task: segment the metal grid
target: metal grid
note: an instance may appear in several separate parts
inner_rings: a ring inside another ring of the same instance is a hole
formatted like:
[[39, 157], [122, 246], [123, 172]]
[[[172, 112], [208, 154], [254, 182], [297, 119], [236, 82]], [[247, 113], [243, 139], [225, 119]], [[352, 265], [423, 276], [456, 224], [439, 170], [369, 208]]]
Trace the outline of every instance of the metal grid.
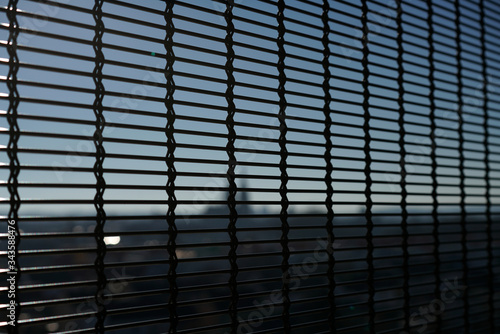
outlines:
[[156, 1], [120, 0], [72, 1], [10, 0], [2, 8], [0, 69], [2, 122], [2, 206], [8, 214], [0, 243], [4, 263], [1, 308], [6, 320], [0, 329], [12, 333], [326, 333], [495, 332], [498, 325], [498, 228], [500, 194], [500, 100], [496, 91], [500, 86], [498, 2], [482, 0], [426, 1], [284, 1]]

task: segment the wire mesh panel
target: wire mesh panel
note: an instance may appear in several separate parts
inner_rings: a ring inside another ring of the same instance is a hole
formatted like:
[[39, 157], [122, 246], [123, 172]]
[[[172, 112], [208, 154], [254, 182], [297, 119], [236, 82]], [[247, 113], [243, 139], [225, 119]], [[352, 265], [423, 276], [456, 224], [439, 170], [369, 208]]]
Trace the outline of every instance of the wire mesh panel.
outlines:
[[175, 1], [105, 0], [3, 0], [0, 11], [1, 210], [0, 253], [0, 333], [496, 333], [499, 326], [499, 230], [495, 224], [500, 216], [500, 117], [499, 2], [484, 0], [423, 1], [343, 0]]

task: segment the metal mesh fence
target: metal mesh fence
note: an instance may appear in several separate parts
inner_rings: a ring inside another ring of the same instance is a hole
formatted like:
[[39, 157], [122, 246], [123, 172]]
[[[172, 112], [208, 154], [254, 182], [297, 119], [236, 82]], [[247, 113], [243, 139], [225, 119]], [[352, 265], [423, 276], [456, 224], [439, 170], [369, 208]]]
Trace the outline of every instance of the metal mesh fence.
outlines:
[[1, 273], [0, 333], [495, 333], [498, 326], [498, 298], [500, 190], [500, 115], [499, 2], [483, 0], [425, 1], [342, 0], [176, 1], [104, 0], [4, 0], [0, 9], [0, 156], [2, 227], [0, 234]]

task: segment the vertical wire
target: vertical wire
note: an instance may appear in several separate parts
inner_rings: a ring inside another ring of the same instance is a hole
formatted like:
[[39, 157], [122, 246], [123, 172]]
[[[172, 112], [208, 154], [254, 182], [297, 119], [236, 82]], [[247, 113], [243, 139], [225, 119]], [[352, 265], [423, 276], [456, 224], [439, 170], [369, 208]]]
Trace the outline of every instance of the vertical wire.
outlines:
[[[434, 95], [435, 91], [434, 74], [435, 76], [434, 61], [434, 44], [433, 40], [434, 34], [432, 0], [427, 0], [428, 13], [427, 17], [428, 33], [428, 37], [427, 35], [429, 50], [428, 56], [429, 68], [429, 92], [430, 112], [431, 134], [431, 161], [432, 195], [432, 214], [433, 228], [432, 232], [434, 245], [433, 254], [435, 264], [434, 271], [435, 288], [434, 292], [435, 298], [440, 298], [441, 291], [440, 290], [441, 281], [440, 274], [440, 270], [439, 235], [439, 226], [437, 190], [438, 186], [437, 177], [437, 160], [436, 153], [437, 149], [436, 136], [436, 112], [435, 99]], [[440, 333], [442, 324], [442, 319], [441, 315], [438, 315], [436, 321], [436, 331]]]
[[328, 321], [330, 329], [330, 333], [336, 333], [335, 318], [336, 305], [335, 300], [335, 295], [336, 283], [334, 275], [335, 259], [333, 251], [333, 245], [335, 238], [333, 227], [334, 212], [333, 207], [333, 195], [332, 176], [333, 170], [331, 150], [332, 151], [331, 129], [332, 123], [330, 103], [331, 103], [330, 84], [331, 73], [330, 72], [330, 60], [331, 52], [329, 46], [329, 34], [330, 30], [329, 23], [329, 14], [330, 8], [328, 0], [323, 0], [322, 16], [323, 30], [322, 40], [323, 50], [323, 58], [322, 62], [324, 77], [323, 83], [324, 101], [323, 111], [325, 119], [324, 137], [325, 139], [325, 150], [324, 157], [326, 165], [326, 171], [324, 180], [326, 185], [326, 196], [325, 203], [327, 211], [327, 216], [326, 228], [328, 236], [327, 245], [328, 263], [327, 274], [329, 285], [328, 293], [329, 309]]
[[96, 150], [96, 160], [94, 166], [94, 173], [96, 180], [96, 194], [94, 198], [94, 204], [96, 211], [96, 226], [94, 232], [97, 245], [97, 254], [95, 262], [97, 277], [97, 290], [95, 295], [95, 299], [97, 308], [95, 328], [96, 333], [104, 333], [105, 329], [104, 324], [107, 312], [104, 302], [104, 292], [107, 282], [104, 260], [106, 253], [106, 245], [104, 241], [104, 227], [106, 220], [106, 214], [104, 208], [104, 193], [106, 184], [103, 173], [103, 164], [105, 157], [105, 150], [103, 144], [103, 132], [105, 125], [105, 119], [103, 113], [103, 101], [105, 90], [103, 83], [103, 74], [102, 72], [105, 60], [102, 50], [102, 39], [104, 32], [104, 26], [102, 18], [102, 10], [103, 0], [95, 0], [93, 11], [93, 15], [95, 22], [95, 34], [93, 40], [93, 47], [95, 54], [95, 65], [93, 73], [93, 80], [95, 84], [95, 98], [93, 106], [94, 114], [96, 118], [95, 129], [93, 140]]
[[229, 192], [227, 202], [229, 210], [229, 218], [228, 231], [230, 238], [230, 248], [228, 256], [230, 264], [230, 271], [229, 286], [231, 297], [229, 312], [231, 320], [231, 333], [236, 334], [238, 329], [239, 322], [237, 317], [238, 313], [238, 300], [239, 296], [237, 286], [237, 276], [238, 272], [237, 255], [238, 242], [236, 225], [238, 217], [238, 213], [236, 209], [236, 202], [237, 186], [235, 180], [235, 169], [237, 161], [235, 154], [235, 149], [236, 133], [234, 127], [234, 117], [236, 110], [234, 99], [234, 93], [235, 79], [233, 73], [234, 69], [233, 64], [235, 53], [233, 49], [233, 37], [234, 31], [233, 16], [234, 0], [228, 0], [226, 3], [226, 10], [224, 14], [226, 22], [226, 35], [225, 40], [226, 50], [226, 59], [225, 70], [227, 78], [226, 100], [228, 105], [226, 121], [226, 125], [228, 132], [228, 140], [226, 146], [226, 150], [228, 157], [228, 165], [227, 176]]
[[366, 236], [367, 242], [367, 253], [368, 275], [367, 279], [368, 289], [369, 326], [370, 333], [375, 333], [375, 318], [374, 297], [375, 293], [374, 282], [374, 271], [373, 254], [374, 250], [373, 239], [373, 229], [372, 208], [373, 204], [371, 196], [371, 188], [372, 184], [371, 173], [371, 163], [370, 148], [371, 138], [369, 121], [370, 123], [369, 100], [370, 96], [369, 85], [369, 64], [368, 57], [369, 53], [368, 42], [368, 11], [367, 0], [362, 0], [362, 15], [361, 19], [363, 36], [362, 39], [362, 51], [363, 55], [361, 60], [363, 68], [363, 99], [364, 121], [363, 127], [365, 144], [364, 142], [365, 168], [364, 167], [365, 180], [365, 187], [366, 207], [365, 216], [367, 227], [367, 232]]
[[[9, 271], [15, 273], [14, 287], [14, 291], [18, 292], [18, 284], [20, 277], [20, 269], [18, 260], [20, 239], [20, 233], [18, 225], [18, 214], [21, 202], [18, 190], [18, 179], [20, 172], [20, 162], [18, 158], [18, 143], [20, 135], [20, 129], [18, 123], [18, 107], [20, 102], [19, 93], [17, 87], [17, 74], [19, 70], [19, 59], [17, 53], [17, 40], [19, 33], [19, 25], [17, 19], [17, 0], [10, 0], [7, 9], [7, 16], [9, 20], [9, 35], [7, 43], [7, 51], [9, 55], [9, 68], [6, 82], [9, 92], [9, 104], [7, 112], [7, 121], [9, 125], [9, 140], [7, 148], [7, 154], [9, 158], [9, 167], [8, 190], [10, 197], [10, 207], [8, 215], [8, 220], [14, 220], [14, 245], [15, 247], [13, 260], [15, 265], [9, 267]], [[18, 319], [20, 312], [19, 297], [19, 293], [15, 293], [14, 299], [15, 305], [14, 309], [15, 313], [14, 326], [8, 325], [8, 331], [11, 334], [18, 333]]]
[[495, 313], [494, 296], [495, 291], [494, 282], [493, 259], [493, 250], [492, 246], [493, 242], [492, 232], [492, 225], [493, 223], [491, 205], [491, 188], [489, 158], [490, 153], [489, 148], [489, 131], [488, 127], [489, 123], [488, 106], [488, 88], [489, 82], [487, 70], [486, 45], [486, 37], [484, 4], [484, 0], [479, 0], [480, 14], [481, 37], [480, 38], [481, 48], [482, 70], [483, 85], [482, 89], [483, 99], [483, 118], [484, 140], [483, 139], [484, 153], [485, 176], [486, 190], [485, 194], [486, 200], [486, 217], [487, 227], [486, 231], [487, 237], [487, 255], [488, 277], [487, 283], [489, 292], [488, 295], [487, 300], [489, 311], [488, 319], [491, 332], [495, 332], [495, 321], [494, 317]]
[[282, 287], [283, 311], [282, 310], [283, 327], [284, 333], [290, 333], [291, 329], [290, 323], [290, 319], [289, 277], [289, 262], [290, 252], [288, 244], [288, 235], [289, 231], [288, 216], [288, 208], [289, 204], [287, 196], [287, 184], [288, 180], [287, 167], [287, 162], [288, 152], [286, 146], [286, 136], [287, 132], [286, 117], [286, 109], [287, 105], [285, 83], [286, 85], [285, 64], [286, 53], [284, 45], [285, 43], [284, 36], [286, 31], [284, 23], [285, 0], [279, 0], [277, 4], [278, 8], [277, 16], [278, 28], [278, 36], [277, 40], [278, 50], [278, 60], [277, 67], [279, 74], [279, 84], [278, 88], [279, 104], [279, 112], [278, 116], [280, 124], [280, 134], [279, 138], [280, 154], [280, 160], [279, 167], [281, 172], [280, 176], [281, 186], [280, 184], [281, 207], [280, 217], [282, 230], [281, 242], [282, 250], [282, 262], [281, 266], [283, 282]]
[[169, 255], [169, 267], [167, 275], [169, 286], [169, 298], [168, 302], [169, 320], [170, 324], [169, 331], [170, 334], [177, 332], [178, 319], [177, 308], [177, 298], [178, 294], [177, 277], [177, 273], [178, 259], [176, 253], [176, 240], [177, 236], [176, 215], [175, 210], [177, 205], [177, 201], [175, 193], [175, 183], [176, 177], [175, 158], [174, 154], [176, 147], [176, 143], [174, 135], [175, 131], [174, 124], [176, 117], [174, 107], [174, 95], [175, 91], [174, 72], [174, 64], [175, 60], [173, 36], [175, 32], [173, 20], [173, 8], [176, 1], [166, 1], [166, 6], [164, 14], [166, 25], [166, 33], [164, 43], [166, 54], [165, 76], [166, 80], [166, 94], [165, 98], [166, 116], [167, 121], [165, 129], [167, 151], [165, 160], [167, 169], [168, 179], [166, 185], [167, 200], [168, 206], [166, 216], [166, 221], [168, 225], [168, 232], [167, 251]]
[[[459, 155], [459, 166], [460, 180], [459, 184], [460, 190], [460, 215], [461, 237], [462, 254], [463, 276], [464, 285], [468, 287], [468, 274], [467, 251], [467, 229], [466, 222], [465, 193], [465, 181], [464, 164], [465, 160], [464, 156], [463, 113], [463, 104], [464, 104], [462, 95], [463, 91], [462, 76], [462, 71], [461, 56], [462, 52], [460, 40], [461, 36], [460, 17], [460, 5], [459, 0], [454, 0], [455, 14], [455, 26], [456, 30], [455, 41], [457, 49], [456, 51], [457, 63], [457, 73], [458, 105], [457, 111], [458, 115]], [[469, 333], [470, 329], [469, 309], [468, 290], [466, 289], [463, 296], [464, 304], [464, 329], [465, 333]]]
[[401, 201], [400, 203], [402, 212], [401, 216], [402, 220], [401, 223], [403, 242], [402, 241], [403, 259], [403, 308], [405, 321], [404, 328], [409, 333], [410, 311], [409, 276], [409, 263], [408, 240], [409, 236], [408, 231], [407, 191], [406, 188], [406, 166], [405, 161], [406, 157], [405, 140], [405, 128], [404, 115], [405, 111], [404, 102], [404, 97], [405, 91], [404, 87], [403, 42], [402, 9], [401, 5], [401, 0], [397, 0], [397, 7], [396, 23], [397, 27], [397, 43], [398, 53], [397, 57], [398, 71], [398, 75], [397, 79], [398, 85], [398, 102], [399, 114], [398, 123], [399, 127], [400, 173]]

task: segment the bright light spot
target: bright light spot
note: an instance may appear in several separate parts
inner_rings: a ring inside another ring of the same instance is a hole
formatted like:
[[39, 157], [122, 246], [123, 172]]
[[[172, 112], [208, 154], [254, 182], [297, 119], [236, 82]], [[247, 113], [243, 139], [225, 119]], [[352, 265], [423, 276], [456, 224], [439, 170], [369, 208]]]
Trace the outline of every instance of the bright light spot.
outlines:
[[108, 237], [104, 237], [104, 241], [106, 245], [117, 245], [120, 241], [120, 236], [110, 236]]

